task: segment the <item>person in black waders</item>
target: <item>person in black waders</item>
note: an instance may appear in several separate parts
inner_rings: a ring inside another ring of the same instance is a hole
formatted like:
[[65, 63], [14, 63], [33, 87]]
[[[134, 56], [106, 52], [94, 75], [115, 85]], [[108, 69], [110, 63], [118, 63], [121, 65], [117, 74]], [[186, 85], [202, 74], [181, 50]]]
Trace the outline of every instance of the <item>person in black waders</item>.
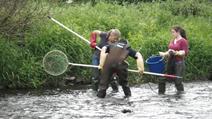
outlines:
[[[168, 46], [169, 50], [165, 52], [159, 52], [160, 56], [167, 57], [168, 57], [167, 68], [167, 74], [175, 75], [179, 76], [183, 76], [185, 67], [185, 59], [188, 54], [189, 49], [188, 46], [188, 41], [186, 35], [185, 30], [178, 26], [174, 26], [176, 27], [172, 27], [171, 31], [173, 36], [173, 40], [171, 40]], [[177, 94], [181, 94], [184, 93], [184, 87], [181, 79], [177, 78], [179, 79], [167, 79], [170, 81], [174, 81], [176, 89], [177, 89]], [[164, 79], [160, 79], [159, 81], [158, 90], [159, 88], [158, 93], [160, 94], [164, 94], [165, 92], [165, 86], [166, 80]]]
[[[90, 36], [90, 43], [91, 41], [90, 46], [93, 50], [94, 48], [93, 52], [92, 61], [92, 65], [96, 65], [97, 66], [99, 65], [100, 55], [100, 50], [95, 48], [97, 45], [100, 49], [101, 48], [104, 46], [115, 43], [116, 42], [120, 39], [121, 35], [121, 32], [117, 29], [112, 29], [107, 32], [103, 32], [98, 30], [93, 31]], [[100, 70], [96, 68], [94, 68], [92, 74], [92, 80], [93, 90], [96, 91], [98, 90], [98, 88], [100, 77]], [[115, 79], [117, 79], [116, 75], [115, 75], [111, 78], [113, 79], [111, 83], [111, 86], [113, 90], [113, 92], [118, 92], [118, 87], [117, 83]], [[100, 38], [100, 40], [98, 44], [97, 43], [97, 36], [101, 37]]]
[[104, 98], [106, 95], [106, 91], [111, 80], [110, 80], [114, 72], [115, 73], [118, 75], [119, 79], [119, 84], [121, 85], [125, 95], [125, 97], [127, 97], [131, 96], [131, 91], [129, 87], [127, 78], [128, 76], [128, 65], [124, 60], [129, 56], [130, 56], [137, 60], [137, 64], [138, 70], [142, 75], [144, 71], [144, 66], [143, 59], [142, 55], [138, 52], [137, 52], [130, 48], [129, 44], [128, 44], [127, 40], [122, 39], [116, 43], [115, 44], [106, 46], [102, 48], [100, 58], [100, 63], [99, 67], [101, 70], [101, 79], [99, 85], [99, 89], [97, 95], [100, 98]]

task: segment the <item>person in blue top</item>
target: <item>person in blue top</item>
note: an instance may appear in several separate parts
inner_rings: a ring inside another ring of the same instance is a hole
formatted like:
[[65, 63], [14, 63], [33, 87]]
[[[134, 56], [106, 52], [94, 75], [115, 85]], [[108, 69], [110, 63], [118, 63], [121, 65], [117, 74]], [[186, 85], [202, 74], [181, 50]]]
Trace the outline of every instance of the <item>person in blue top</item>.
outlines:
[[[104, 46], [115, 43], [116, 42], [120, 39], [121, 35], [121, 32], [117, 29], [112, 29], [107, 32], [105, 32], [97, 30], [93, 31], [90, 36], [90, 43], [91, 41], [90, 46], [93, 50], [94, 48], [92, 59], [92, 65], [96, 65], [97, 66], [99, 65], [100, 55], [100, 50], [96, 48], [97, 45], [100, 49], [101, 48]], [[98, 85], [100, 76], [100, 72], [99, 69], [93, 69], [92, 75], [93, 89], [93, 90], [97, 91], [98, 89]], [[114, 79], [111, 83], [111, 86], [114, 92], [118, 92], [118, 88], [117, 84], [115, 80]], [[100, 37], [100, 39], [99, 43], [97, 43], [97, 37]], [[115, 76], [111, 78], [114, 78], [112, 79], [118, 78]]]

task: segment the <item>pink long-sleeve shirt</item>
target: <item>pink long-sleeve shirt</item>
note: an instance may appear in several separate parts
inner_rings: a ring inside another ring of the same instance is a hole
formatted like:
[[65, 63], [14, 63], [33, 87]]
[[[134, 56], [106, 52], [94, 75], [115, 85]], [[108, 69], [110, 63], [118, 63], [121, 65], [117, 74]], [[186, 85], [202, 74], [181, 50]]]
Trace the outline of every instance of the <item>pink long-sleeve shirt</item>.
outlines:
[[[179, 40], [175, 43], [174, 44], [174, 40], [170, 40], [172, 41], [170, 42], [168, 48], [173, 50], [178, 51], [183, 50], [185, 52], [185, 56], [187, 56], [189, 51], [188, 46], [188, 41], [185, 39], [183, 38]], [[176, 61], [183, 61], [184, 57], [180, 56], [176, 56]]]

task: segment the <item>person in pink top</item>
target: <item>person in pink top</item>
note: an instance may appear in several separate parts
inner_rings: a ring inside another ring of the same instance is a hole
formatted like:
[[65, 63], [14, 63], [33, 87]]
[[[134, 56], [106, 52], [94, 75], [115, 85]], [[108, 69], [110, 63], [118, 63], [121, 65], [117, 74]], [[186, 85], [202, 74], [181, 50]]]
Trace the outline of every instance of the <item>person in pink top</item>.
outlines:
[[[185, 68], [185, 59], [188, 54], [189, 49], [188, 48], [188, 41], [186, 35], [186, 33], [184, 29], [178, 26], [174, 26], [176, 27], [172, 27], [171, 31], [173, 38], [170, 42], [168, 46], [168, 51], [164, 52], [159, 52], [160, 56], [164, 57], [168, 57], [167, 67], [166, 68], [167, 74], [175, 75], [179, 76], [183, 76]], [[176, 89], [177, 89], [177, 94], [180, 94], [184, 92], [184, 87], [182, 81], [182, 79], [169, 79], [174, 81]], [[158, 90], [159, 88], [158, 93], [160, 94], [164, 94], [165, 92], [165, 86], [166, 80], [162, 79], [159, 80]]]

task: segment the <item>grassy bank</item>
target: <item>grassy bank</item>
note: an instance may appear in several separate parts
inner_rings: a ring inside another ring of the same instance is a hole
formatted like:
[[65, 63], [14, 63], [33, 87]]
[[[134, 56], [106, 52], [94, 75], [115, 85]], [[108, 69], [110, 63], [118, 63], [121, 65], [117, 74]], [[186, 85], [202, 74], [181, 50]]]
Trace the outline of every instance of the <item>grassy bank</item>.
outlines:
[[[123, 38], [127, 38], [133, 48], [142, 53], [145, 59], [154, 54], [158, 54], [158, 51], [163, 51], [167, 50], [167, 45], [171, 37], [170, 28], [175, 25], [181, 25], [186, 31], [188, 36], [190, 47], [190, 52], [187, 58], [186, 63], [187, 66], [185, 80], [193, 80], [206, 77], [209, 73], [212, 62], [212, 55], [210, 50], [212, 47], [211, 39], [212, 35], [211, 2], [200, 2], [202, 3], [190, 2], [193, 0], [188, 0], [177, 4], [173, 1], [133, 4], [127, 4], [121, 5], [103, 2], [99, 2], [93, 6], [91, 3], [75, 4], [66, 4], [54, 5], [50, 11], [50, 15], [84, 37], [88, 39], [90, 32], [97, 29], [99, 30], [106, 31], [112, 28], [116, 28], [120, 29]], [[42, 57], [49, 51], [55, 49], [63, 51], [69, 58], [70, 62], [91, 64], [92, 52], [88, 45], [80, 39], [46, 18], [35, 21], [32, 26], [25, 34], [26, 43], [24, 48], [17, 46], [15, 41], [10, 42], [6, 39], [1, 37], [0, 43], [1, 61], [2, 68], [1, 75], [1, 86], [12, 88], [24, 88], [28, 87], [33, 88], [44, 86], [48, 84], [52, 84], [52, 86], [57, 86], [57, 83], [64, 79], [64, 77], [72, 75], [76, 76], [85, 80], [89, 80], [90, 70], [86, 68], [72, 67], [64, 74], [58, 77], [53, 77], [45, 73], [42, 69]], [[141, 78], [136, 74], [131, 74], [130, 77], [131, 82], [142, 82]], [[130, 68], [136, 69], [136, 65], [135, 61], [129, 58]], [[148, 78], [144, 76], [143, 79]], [[49, 82], [54, 82], [53, 84]]]

